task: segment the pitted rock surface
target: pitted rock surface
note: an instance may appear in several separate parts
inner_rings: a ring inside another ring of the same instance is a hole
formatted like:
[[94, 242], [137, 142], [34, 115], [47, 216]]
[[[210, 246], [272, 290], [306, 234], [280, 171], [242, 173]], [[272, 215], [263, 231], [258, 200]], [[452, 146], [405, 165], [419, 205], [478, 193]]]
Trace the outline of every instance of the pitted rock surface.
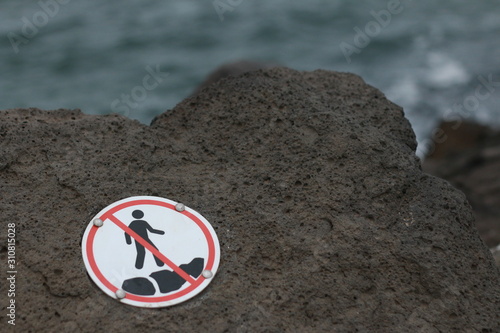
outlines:
[[[415, 156], [416, 140], [401, 108], [388, 101], [383, 94], [352, 74], [323, 71], [299, 72], [277, 67], [219, 80], [156, 119], [150, 127], [117, 115], [91, 116], [76, 110], [9, 110], [0, 112], [0, 204], [4, 223], [17, 223], [17, 328], [27, 332], [75, 331], [268, 332], [328, 332], [477, 331], [492, 332], [499, 331], [500, 277], [491, 255], [478, 236], [471, 210], [463, 194], [444, 181], [423, 173]], [[213, 224], [221, 244], [221, 266], [210, 286], [192, 300], [169, 308], [145, 309], [121, 304], [103, 293], [88, 277], [81, 257], [80, 243], [85, 228], [95, 214], [114, 201], [136, 195], [155, 195], [182, 202], [203, 214]], [[1, 261], [6, 262], [6, 248], [2, 244]], [[6, 240], [6, 225], [0, 231], [1, 238]], [[6, 284], [1, 283], [0, 292], [6, 295]], [[6, 308], [5, 296], [0, 306]]]

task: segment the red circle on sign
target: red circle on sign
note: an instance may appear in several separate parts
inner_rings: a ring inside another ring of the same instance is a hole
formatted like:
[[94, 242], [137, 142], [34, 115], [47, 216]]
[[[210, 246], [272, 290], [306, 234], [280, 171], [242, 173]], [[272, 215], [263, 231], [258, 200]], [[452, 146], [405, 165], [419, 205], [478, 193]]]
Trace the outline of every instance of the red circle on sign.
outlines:
[[[170, 295], [155, 297], [148, 297], [127, 293], [125, 298], [134, 301], [152, 303], [170, 301], [186, 295], [196, 289], [205, 279], [202, 274], [188, 287]], [[88, 237], [86, 245], [85, 243], [86, 252], [90, 266], [97, 279], [112, 292], [114, 293], [119, 289], [106, 279], [99, 269], [96, 263], [93, 251], [93, 245], [94, 239], [99, 227], [93, 226], [90, 231]], [[215, 258], [215, 246], [213, 237], [205, 224], [196, 216], [186, 210], [178, 213], [187, 217], [195, 223], [202, 230], [208, 245], [208, 255], [207, 264], [204, 270], [212, 270]], [[95, 216], [103, 221], [107, 220], [115, 213], [123, 209], [136, 205], [154, 205], [164, 207], [176, 211], [175, 206], [172, 204], [157, 200], [141, 199], [123, 203], [113, 207], [106, 211], [100, 216]]]

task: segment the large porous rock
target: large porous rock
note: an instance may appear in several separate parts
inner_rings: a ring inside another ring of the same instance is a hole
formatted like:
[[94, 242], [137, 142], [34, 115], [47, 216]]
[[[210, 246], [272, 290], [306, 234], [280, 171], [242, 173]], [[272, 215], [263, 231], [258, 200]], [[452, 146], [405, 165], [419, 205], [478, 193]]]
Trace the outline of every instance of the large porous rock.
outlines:
[[[6, 240], [7, 223], [16, 223], [17, 243], [16, 326], [26, 332], [60, 331], [181, 332], [380, 332], [499, 331], [500, 276], [491, 255], [478, 236], [470, 208], [463, 194], [444, 181], [423, 173], [415, 154], [415, 137], [401, 109], [355, 75], [323, 71], [302, 73], [286, 69], [271, 69], [220, 80], [156, 119], [150, 127], [117, 115], [92, 116], [73, 111], [8, 110], [1, 112], [0, 199], [2, 218], [1, 238]], [[88, 277], [81, 257], [80, 243], [84, 229], [94, 215], [110, 203], [132, 195], [156, 195], [180, 201], [202, 213], [212, 223], [220, 239], [222, 256], [219, 272], [207, 289], [191, 300], [169, 308], [147, 309], [124, 305], [102, 293]], [[6, 262], [7, 251], [2, 244], [1, 261]], [[6, 296], [6, 284], [2, 283], [0, 292]], [[7, 304], [5, 296], [0, 299], [4, 310]]]

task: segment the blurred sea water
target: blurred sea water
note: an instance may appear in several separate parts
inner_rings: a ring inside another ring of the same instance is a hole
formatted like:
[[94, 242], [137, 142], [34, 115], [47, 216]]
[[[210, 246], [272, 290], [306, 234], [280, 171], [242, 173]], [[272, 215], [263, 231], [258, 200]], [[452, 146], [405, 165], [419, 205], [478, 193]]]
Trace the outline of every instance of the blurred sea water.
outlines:
[[[37, 1], [2, 0], [0, 5], [0, 108], [35, 107], [44, 109], [77, 108], [88, 114], [103, 114], [119, 112], [147, 124], [157, 115], [172, 108], [190, 94], [209, 72], [219, 65], [241, 59], [274, 63], [300, 70], [324, 69], [356, 73], [386, 94], [389, 99], [403, 107], [421, 143], [431, 136], [433, 129], [442, 118], [459, 118], [500, 127], [500, 1], [474, 1], [456, 0], [428, 1], [402, 0], [344, 1], [258, 0], [224, 0], [120, 1], [114, 0], [98, 1], [43, 0]], [[156, 80], [144, 78], [156, 71]], [[132, 100], [125, 101], [123, 95], [133, 95]], [[484, 81], [494, 82], [485, 88]]]

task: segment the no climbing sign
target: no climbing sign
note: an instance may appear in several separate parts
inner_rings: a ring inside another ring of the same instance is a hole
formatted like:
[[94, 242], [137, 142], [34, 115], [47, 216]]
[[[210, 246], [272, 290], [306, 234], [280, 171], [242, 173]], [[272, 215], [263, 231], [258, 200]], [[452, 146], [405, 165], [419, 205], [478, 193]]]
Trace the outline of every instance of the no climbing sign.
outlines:
[[86, 228], [82, 243], [82, 252], [85, 265], [90, 277], [106, 294], [127, 304], [142, 307], [163, 307], [177, 304], [187, 300], [198, 294], [210, 283], [218, 268], [220, 257], [220, 249], [217, 235], [208, 221], [197, 212], [180, 204], [164, 198], [147, 196], [127, 198], [109, 205], [95, 216]]

